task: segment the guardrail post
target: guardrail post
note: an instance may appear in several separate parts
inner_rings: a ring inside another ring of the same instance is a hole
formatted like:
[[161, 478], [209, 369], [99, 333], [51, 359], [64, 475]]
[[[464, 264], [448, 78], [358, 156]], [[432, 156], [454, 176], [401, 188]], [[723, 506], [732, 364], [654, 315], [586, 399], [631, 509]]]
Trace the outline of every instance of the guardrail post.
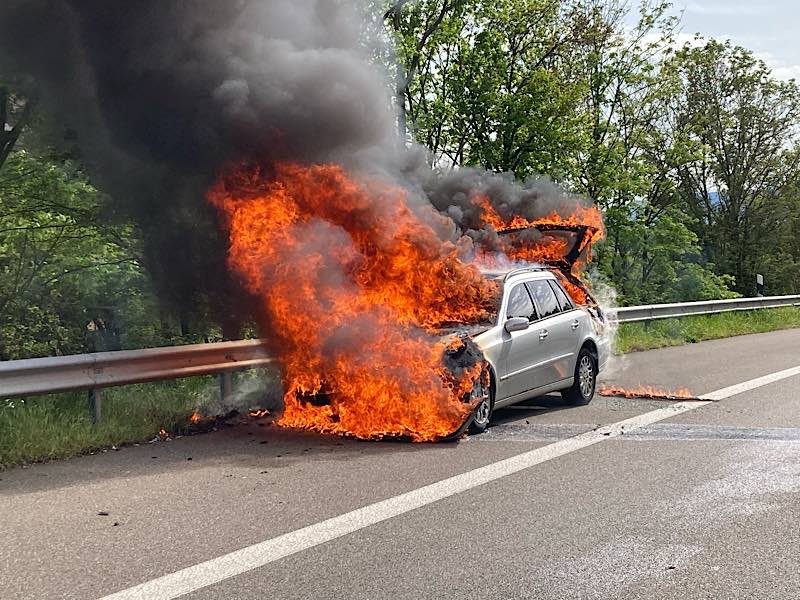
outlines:
[[232, 371], [226, 371], [218, 375], [220, 390], [220, 399], [223, 406], [227, 405], [230, 401], [233, 393], [233, 388]]
[[93, 424], [98, 424], [101, 420], [102, 397], [100, 388], [91, 388], [89, 391], [89, 410]]

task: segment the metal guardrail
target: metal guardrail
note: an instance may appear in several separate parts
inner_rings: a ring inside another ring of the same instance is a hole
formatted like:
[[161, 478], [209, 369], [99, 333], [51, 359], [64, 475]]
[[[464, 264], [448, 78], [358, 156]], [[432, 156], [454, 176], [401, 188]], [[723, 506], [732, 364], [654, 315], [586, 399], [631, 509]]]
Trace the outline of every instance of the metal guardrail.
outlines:
[[616, 308], [608, 312], [619, 322], [634, 322], [681, 317], [692, 315], [712, 314], [733, 311], [737, 311], [800, 305], [800, 295], [788, 295], [786, 296], [775, 296], [706, 301], [648, 305]]
[[[65, 356], [8, 361], [0, 361], [0, 399], [77, 390], [90, 390], [90, 410], [95, 421], [101, 418], [101, 389], [107, 387], [219, 373], [221, 395], [225, 400], [232, 392], [231, 372], [238, 370], [269, 366], [275, 361], [269, 356], [265, 340], [244, 340], [238, 341]], [[625, 307], [608, 311], [618, 322], [632, 322], [742, 310], [770, 308], [800, 304], [800, 295], [794, 295]]]
[[203, 375], [220, 374], [220, 391], [224, 400], [232, 393], [231, 371], [268, 366], [275, 361], [268, 354], [264, 340], [244, 340], [238, 341], [98, 353], [7, 361], [0, 361], [0, 399], [77, 390], [90, 390], [90, 410], [96, 422], [101, 418], [101, 388]]

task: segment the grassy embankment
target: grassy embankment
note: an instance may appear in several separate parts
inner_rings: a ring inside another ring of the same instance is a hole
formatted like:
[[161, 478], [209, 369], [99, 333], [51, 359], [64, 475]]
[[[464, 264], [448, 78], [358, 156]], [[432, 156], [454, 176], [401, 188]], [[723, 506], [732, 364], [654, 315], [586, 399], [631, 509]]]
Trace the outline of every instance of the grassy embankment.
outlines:
[[[0, 401], [0, 467], [38, 460], [60, 458], [127, 443], [146, 441], [156, 436], [162, 427], [169, 432], [181, 432], [188, 426], [191, 413], [198, 409], [212, 414], [219, 413], [217, 380], [209, 376], [189, 379], [107, 389], [103, 393], [103, 420], [96, 426], [90, 421], [86, 392], [42, 396], [20, 400]], [[627, 352], [677, 345], [712, 339], [791, 328], [800, 328], [800, 307], [784, 308], [671, 319], [646, 323], [621, 324], [617, 341], [617, 352]], [[258, 392], [252, 399], [258, 404]]]
[[786, 308], [764, 309], [749, 311], [739, 311], [674, 319], [666, 319], [644, 323], [624, 323], [620, 325], [616, 342], [616, 351], [623, 353], [691, 343], [707, 340], [800, 327], [800, 307], [784, 307]]
[[[196, 377], [185, 379], [105, 389], [102, 393], [102, 420], [94, 426], [89, 415], [87, 392], [66, 393], [0, 401], [0, 469], [19, 463], [67, 457], [132, 442], [142, 442], [153, 439], [162, 428], [171, 433], [186, 432], [190, 417], [195, 410], [212, 415], [224, 413], [232, 406], [222, 407], [219, 403], [219, 387], [215, 377]], [[238, 408], [258, 405], [268, 394], [259, 391], [269, 379], [255, 379], [265, 373], [252, 372], [237, 374], [234, 403]]]

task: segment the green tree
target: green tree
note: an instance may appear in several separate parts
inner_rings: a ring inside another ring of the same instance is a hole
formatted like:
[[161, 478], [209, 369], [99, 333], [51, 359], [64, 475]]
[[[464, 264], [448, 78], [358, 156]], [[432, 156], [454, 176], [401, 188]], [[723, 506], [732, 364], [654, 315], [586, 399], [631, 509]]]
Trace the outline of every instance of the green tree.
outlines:
[[403, 106], [416, 139], [427, 146], [439, 166], [479, 165], [491, 170], [513, 172], [520, 177], [543, 172], [553, 173], [573, 153], [576, 122], [567, 117], [575, 112], [576, 95], [561, 82], [555, 65], [566, 59], [573, 34], [565, 29], [561, 2], [554, 0], [518, 0], [445, 2], [430, 0], [405, 7], [402, 13], [394, 13], [392, 22], [399, 41], [400, 57], [414, 78], [405, 80]]
[[706, 246], [696, 229], [696, 216], [689, 211], [678, 182], [680, 169], [698, 157], [699, 142], [687, 134], [674, 101], [683, 83], [674, 70], [660, 67], [664, 57], [669, 58], [677, 22], [667, 1], [645, 0], [639, 4], [634, 25], [630, 28], [630, 5], [622, 0], [517, 0], [448, 2], [429, 0], [414, 4], [396, 3], [390, 13], [405, 72], [415, 76], [404, 79], [402, 106], [417, 139], [430, 149], [436, 166], [478, 165], [489, 170], [513, 172], [520, 179], [542, 172], [598, 202], [605, 212], [608, 240], [595, 254], [602, 271], [617, 285], [625, 302], [726, 297], [732, 279], [716, 276], [711, 259], [700, 251]]
[[755, 234], [759, 241], [758, 245], [752, 248], [758, 252], [754, 259], [756, 271], [765, 275], [765, 293], [769, 295], [792, 294], [800, 294], [800, 181], [795, 174], [790, 182], [769, 204], [769, 210], [761, 210], [758, 222], [758, 230]]
[[[617, 286], [620, 300], [628, 304], [709, 299], [731, 297], [732, 277], [717, 275], [713, 264], [701, 253], [702, 243], [695, 231], [696, 224], [678, 184], [680, 169], [698, 158], [698, 145], [684, 131], [674, 99], [680, 88], [680, 81], [670, 69], [658, 68], [652, 70], [643, 68], [638, 78], [644, 81], [639, 94], [622, 94], [616, 110], [620, 118], [609, 121], [614, 129], [609, 133], [603, 127], [603, 135], [616, 149], [601, 154], [604, 164], [599, 163], [598, 193], [603, 200], [608, 239], [599, 249], [598, 258], [603, 270]], [[604, 179], [609, 187], [600, 194]], [[668, 50], [662, 47], [659, 52], [668, 56]]]
[[[703, 241], [705, 254], [722, 272], [734, 275], [739, 292], [753, 294], [755, 275], [763, 266], [763, 249], [772, 235], [775, 217], [785, 213], [777, 199], [782, 197], [794, 180], [800, 155], [797, 151], [800, 110], [800, 91], [795, 83], [775, 80], [763, 62], [756, 59], [749, 50], [712, 40], [700, 47], [686, 47], [679, 51], [670, 65], [682, 80], [682, 89], [676, 99], [683, 128], [700, 150], [698, 158], [683, 165], [679, 171], [682, 189], [697, 224], [696, 230]], [[770, 280], [780, 279], [779, 275], [770, 275]]]
[[23, 150], [10, 154], [0, 173], [0, 318], [0, 359], [78, 352], [87, 348], [95, 338], [98, 345], [119, 346], [107, 303], [113, 300], [105, 294], [112, 288], [120, 292], [130, 286], [131, 280], [141, 276], [135, 259], [127, 246], [131, 243], [130, 228], [100, 227], [97, 221], [97, 193], [70, 165], [60, 166], [33, 157]]

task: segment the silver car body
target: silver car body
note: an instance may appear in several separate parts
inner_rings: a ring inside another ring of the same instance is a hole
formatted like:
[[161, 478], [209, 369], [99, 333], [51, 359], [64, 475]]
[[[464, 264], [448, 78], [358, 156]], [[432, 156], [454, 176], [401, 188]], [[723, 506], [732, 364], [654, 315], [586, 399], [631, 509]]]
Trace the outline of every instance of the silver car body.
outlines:
[[[473, 338], [491, 365], [495, 389], [495, 408], [510, 405], [532, 397], [569, 388], [573, 385], [578, 355], [582, 347], [587, 346], [596, 357], [598, 371], [602, 370], [609, 357], [609, 341], [604, 332], [604, 323], [588, 309], [572, 302], [554, 274], [546, 268], [530, 268], [510, 272], [502, 276], [502, 296], [495, 325]], [[516, 316], [520, 327], [520, 315], [514, 314], [526, 309], [524, 292], [536, 310], [528, 319], [528, 325], [524, 329], [508, 331], [506, 325], [509, 318]], [[558, 304], [558, 310], [552, 313], [552, 303], [546, 293], [550, 288]]]

